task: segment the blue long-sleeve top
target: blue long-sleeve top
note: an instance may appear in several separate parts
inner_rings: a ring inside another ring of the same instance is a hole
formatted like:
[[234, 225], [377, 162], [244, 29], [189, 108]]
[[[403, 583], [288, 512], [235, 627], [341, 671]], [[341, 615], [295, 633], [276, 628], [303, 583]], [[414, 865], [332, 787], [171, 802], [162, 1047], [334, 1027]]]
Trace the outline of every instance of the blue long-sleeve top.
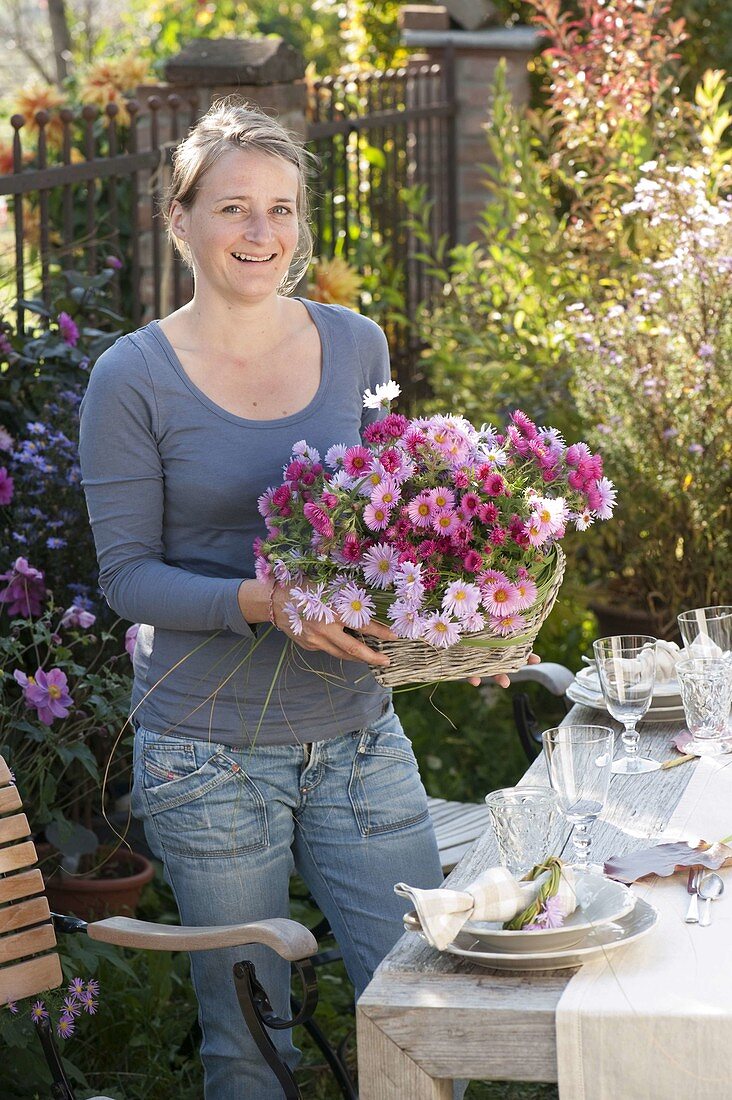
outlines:
[[296, 743], [324, 739], [361, 728], [382, 712], [387, 696], [362, 662], [341, 662], [323, 653], [293, 647], [279, 630], [258, 639], [240, 611], [237, 595], [242, 580], [254, 577], [253, 540], [266, 532], [256, 502], [267, 487], [279, 484], [294, 443], [303, 438], [323, 454], [333, 442], [354, 445], [375, 413], [363, 409], [362, 394], [390, 377], [386, 339], [377, 324], [349, 309], [302, 300], [317, 328], [322, 346], [321, 380], [316, 394], [304, 410], [275, 420], [249, 420], [222, 409], [192, 382], [156, 320], [119, 340], [95, 363], [81, 408], [80, 451], [82, 479], [100, 567], [100, 584], [111, 608], [126, 620], [141, 623], [134, 654], [133, 714], [144, 727], [161, 734], [176, 733], [231, 745]]

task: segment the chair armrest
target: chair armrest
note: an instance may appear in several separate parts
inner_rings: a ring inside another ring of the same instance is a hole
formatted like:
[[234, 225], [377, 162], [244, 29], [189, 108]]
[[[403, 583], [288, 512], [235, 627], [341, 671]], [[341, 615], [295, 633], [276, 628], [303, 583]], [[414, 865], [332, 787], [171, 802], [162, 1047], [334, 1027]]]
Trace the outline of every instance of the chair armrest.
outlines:
[[556, 663], [548, 662], [542, 662], [532, 665], [526, 665], [516, 672], [510, 674], [511, 683], [522, 682], [536, 682], [557, 696], [564, 695], [568, 687], [575, 679], [574, 674], [564, 666]]
[[112, 917], [88, 924], [86, 931], [90, 938], [118, 946], [167, 951], [174, 950], [194, 951], [262, 943], [289, 961], [299, 960], [314, 955], [318, 949], [317, 940], [306, 927], [293, 920], [282, 918], [273, 918], [263, 921], [234, 925], [204, 927], [174, 926], [143, 921], [126, 917]]

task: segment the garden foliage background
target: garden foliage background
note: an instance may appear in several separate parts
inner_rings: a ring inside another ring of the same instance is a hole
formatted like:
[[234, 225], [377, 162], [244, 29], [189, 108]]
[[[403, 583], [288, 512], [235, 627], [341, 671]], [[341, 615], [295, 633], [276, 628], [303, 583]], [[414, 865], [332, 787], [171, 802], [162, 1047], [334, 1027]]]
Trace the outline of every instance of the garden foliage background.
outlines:
[[[322, 262], [311, 273], [312, 294], [412, 324], [423, 348], [421, 367], [430, 392], [424, 410], [455, 409], [480, 424], [515, 408], [597, 446], [620, 493], [617, 520], [574, 551], [559, 603], [539, 637], [542, 656], [577, 667], [598, 627], [589, 605], [603, 593], [649, 614], [658, 633], [670, 635], [678, 608], [730, 600], [732, 523], [732, 233], [730, 120], [725, 51], [732, 51], [732, 10], [721, 0], [500, 1], [502, 19], [538, 20], [549, 46], [533, 63], [534, 99], [530, 111], [518, 111], [510, 101], [501, 69], [486, 114], [486, 205], [474, 244], [428, 251], [431, 196], [422, 190], [406, 195], [421, 261], [443, 288], [438, 305], [407, 318], [392, 275], [400, 259], [381, 255], [386, 291], [380, 294], [373, 242], [364, 242], [369, 274]], [[76, 410], [92, 362], [130, 324], [124, 308], [130, 289], [123, 248], [95, 278], [59, 270], [52, 303], [35, 302], [31, 330], [22, 334], [0, 318], [0, 496], [2, 525], [0, 750], [13, 765], [31, 818], [69, 859], [98, 854], [89, 830], [126, 790], [130, 739], [125, 723], [130, 671], [124, 623], [115, 622], [101, 598], [76, 461]], [[4, 104], [6, 114], [81, 102], [120, 102], [145, 75], [194, 36], [276, 32], [297, 45], [320, 75], [332, 70], [344, 56], [360, 67], [400, 61], [395, 3], [358, 0], [346, 6], [265, 1], [253, 11], [238, 0], [217, 4], [134, 0], [121, 11], [121, 27], [94, 35], [74, 20], [67, 80], [12, 89]], [[130, 1100], [200, 1096], [195, 1010], [184, 956], [127, 956], [71, 941], [64, 949], [68, 977], [82, 970], [103, 978], [100, 1011], [63, 1050], [83, 1098], [103, 1086]], [[510, 692], [455, 684], [400, 693], [396, 704], [416, 749], [430, 795], [478, 801], [488, 790], [514, 782], [525, 766], [513, 727]], [[7, 1069], [8, 1097], [33, 1097], [45, 1078], [22, 1020], [0, 1011], [0, 1035], [16, 1056]], [[350, 991], [338, 968], [322, 978], [321, 1024], [331, 1036], [348, 1032]], [[474, 1085], [469, 1097], [555, 1096], [551, 1086]], [[158, 878], [144, 900], [144, 917], [172, 919], [175, 906]], [[312, 1098], [336, 1095], [309, 1048], [304, 1089]], [[32, 694], [12, 673], [36, 676], [54, 671], [58, 693]], [[544, 726], [558, 718], [556, 702], [535, 696]], [[298, 883], [293, 886], [295, 914], [312, 923]], [[110, 780], [102, 796], [102, 775], [111, 758]]]

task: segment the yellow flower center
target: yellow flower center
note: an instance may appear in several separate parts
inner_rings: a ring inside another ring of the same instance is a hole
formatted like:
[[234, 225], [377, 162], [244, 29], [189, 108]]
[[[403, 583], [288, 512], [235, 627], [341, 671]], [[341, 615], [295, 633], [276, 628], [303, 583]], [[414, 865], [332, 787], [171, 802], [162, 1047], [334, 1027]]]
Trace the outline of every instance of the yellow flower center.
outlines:
[[428, 503], [421, 503], [418, 507], [418, 514], [421, 516], [426, 516], [430, 514], [430, 509]]
[[493, 599], [494, 597], [494, 602], [499, 603], [507, 601], [507, 593], [505, 589], [497, 588], [494, 592]]
[[362, 601], [356, 599], [352, 600], [350, 605], [353, 611], [357, 612], [361, 610], [363, 606]]
[[378, 569], [383, 573], [389, 573], [389, 563], [387, 560], [383, 560], [378, 563]]
[[447, 629], [446, 625], [442, 622], [435, 622], [435, 629], [439, 632], [446, 633]]
[[50, 685], [48, 688], [48, 692], [51, 698], [54, 699], [59, 698], [61, 694], [61, 691], [59, 687], [55, 685]]

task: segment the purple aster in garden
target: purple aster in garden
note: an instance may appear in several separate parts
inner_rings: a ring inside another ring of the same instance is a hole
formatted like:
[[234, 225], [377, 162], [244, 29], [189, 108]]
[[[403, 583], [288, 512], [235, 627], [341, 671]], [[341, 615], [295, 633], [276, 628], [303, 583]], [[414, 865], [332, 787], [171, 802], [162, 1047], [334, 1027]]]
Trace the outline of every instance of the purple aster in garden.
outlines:
[[8, 357], [13, 354], [13, 348], [6, 334], [0, 333], [0, 356]]
[[[80, 1015], [81, 1011], [81, 1004], [76, 995], [71, 994], [65, 997], [63, 1003], [63, 1012], [73, 1017]], [[78, 995], [83, 997], [83, 994]]]
[[43, 572], [31, 567], [25, 558], [18, 557], [10, 570], [0, 576], [0, 581], [8, 581], [7, 586], [0, 591], [0, 604], [6, 604], [9, 616], [29, 617], [40, 614], [42, 610], [42, 602], [46, 595]]
[[92, 991], [87, 988], [84, 992], [79, 995], [79, 1002], [86, 1013], [92, 1015], [96, 1014], [97, 1006], [97, 1001]]
[[394, 580], [396, 575], [398, 562], [398, 552], [394, 547], [386, 543], [378, 543], [364, 553], [362, 561], [362, 566], [364, 577], [370, 584], [378, 588], [387, 588]]
[[699, 347], [698, 351], [698, 355], [702, 358], [711, 358], [714, 354], [714, 346], [707, 342], [703, 342]]
[[105, 258], [104, 263], [105, 266], [115, 271], [118, 271], [122, 269], [123, 265], [122, 261], [117, 257], [113, 255], [110, 255]]
[[461, 634], [460, 626], [451, 620], [449, 616], [443, 613], [434, 612], [424, 617], [423, 622], [424, 627], [422, 637], [425, 642], [439, 648], [447, 648], [455, 644], [459, 641]]
[[86, 985], [87, 991], [91, 992], [94, 997], [98, 997], [100, 989], [99, 981], [95, 979], [89, 979]]
[[65, 1039], [69, 1038], [75, 1033], [75, 1027], [74, 1018], [70, 1013], [64, 1012], [59, 1019], [56, 1030], [59, 1037]]
[[74, 321], [68, 313], [62, 311], [59, 315], [57, 321], [60, 333], [64, 341], [71, 347], [75, 347], [79, 339], [79, 329]]
[[11, 1014], [16, 1015], [18, 1014], [19, 1010], [17, 1002], [13, 1001], [7, 1001], [6, 1005]]
[[14, 488], [14, 480], [8, 473], [6, 467], [0, 467], [0, 506], [8, 505], [12, 500]]
[[49, 1014], [43, 1001], [39, 1000], [33, 1004], [30, 1012], [31, 1018], [34, 1023], [38, 1023], [42, 1020], [48, 1018]]
[[47, 548], [51, 550], [55, 550], [64, 548], [67, 544], [66, 540], [62, 538], [56, 537], [49, 537], [46, 542]]
[[77, 976], [69, 983], [68, 990], [70, 994], [77, 996], [84, 992], [85, 986], [84, 980]]
[[28, 677], [20, 670], [15, 670], [13, 674], [15, 680], [22, 687], [26, 705], [37, 710], [40, 721], [49, 727], [56, 718], [66, 718], [73, 701], [67, 690], [68, 684], [66, 674], [61, 669], [51, 669], [48, 673], [39, 668], [34, 676]]

